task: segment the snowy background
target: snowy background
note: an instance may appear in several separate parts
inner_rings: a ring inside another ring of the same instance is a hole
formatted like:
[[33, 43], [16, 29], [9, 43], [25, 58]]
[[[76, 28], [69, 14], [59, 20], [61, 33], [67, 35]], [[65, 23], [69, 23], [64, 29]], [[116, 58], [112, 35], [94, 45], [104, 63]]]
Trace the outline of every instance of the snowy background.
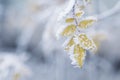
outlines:
[[62, 46], [63, 41], [61, 39], [57, 40], [56, 36], [56, 32], [60, 26], [58, 26], [57, 18], [61, 12], [66, 7], [69, 0], [0, 0], [0, 80], [120, 80], [120, 0], [92, 0], [92, 2], [87, 6], [86, 7], [86, 11], [87, 15], [97, 16], [99, 18], [98, 19], [97, 23], [93, 26], [95, 34], [99, 34], [96, 37], [98, 40], [99, 45], [98, 50], [95, 55], [88, 52], [86, 58], [85, 63], [82, 69], [78, 68], [74, 68], [73, 64], [72, 66], [68, 54], [64, 50]]

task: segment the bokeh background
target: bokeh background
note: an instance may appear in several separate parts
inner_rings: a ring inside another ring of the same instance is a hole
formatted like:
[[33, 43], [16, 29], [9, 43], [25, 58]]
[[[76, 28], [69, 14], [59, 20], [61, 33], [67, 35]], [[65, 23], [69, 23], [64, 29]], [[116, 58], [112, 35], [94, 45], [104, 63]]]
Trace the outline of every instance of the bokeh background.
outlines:
[[60, 26], [58, 26], [57, 21], [58, 16], [59, 14], [65, 7], [69, 1], [70, 0], [0, 0], [0, 80], [120, 80], [120, 0], [91, 0], [91, 2], [88, 6], [87, 5], [85, 10], [87, 15], [90, 16], [97, 16], [98, 20], [94, 26], [93, 25], [94, 33], [95, 37], [94, 37], [98, 47], [98, 49], [95, 54], [91, 54], [88, 50], [86, 58], [85, 63], [82, 69], [78, 68], [74, 68], [68, 55], [64, 50], [62, 46], [62, 40], [57, 40], [56, 37], [56, 32]]

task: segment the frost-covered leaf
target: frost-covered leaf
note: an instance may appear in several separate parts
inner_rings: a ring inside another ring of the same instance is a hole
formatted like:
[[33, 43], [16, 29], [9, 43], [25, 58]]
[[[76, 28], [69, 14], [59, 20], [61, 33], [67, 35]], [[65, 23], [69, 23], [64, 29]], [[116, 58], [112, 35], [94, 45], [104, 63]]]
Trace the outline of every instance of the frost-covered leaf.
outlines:
[[73, 34], [74, 34], [75, 30], [76, 30], [76, 26], [74, 24], [70, 24], [72, 25], [69, 25], [65, 28], [61, 34], [63, 36], [69, 36]]
[[74, 44], [75, 46], [75, 43], [73, 37], [68, 40], [66, 45], [65, 46], [65, 50], [69, 50]]
[[74, 22], [74, 18], [67, 18], [65, 22], [67, 23], [71, 23]]
[[79, 35], [78, 39], [80, 43], [81, 47], [84, 47], [82, 48], [89, 50], [87, 49], [94, 50], [96, 48], [95, 43], [92, 41], [94, 40], [92, 40], [84, 33], [83, 33]]
[[78, 27], [82, 29], [85, 29], [89, 27], [87, 26], [90, 26], [97, 20], [94, 18], [90, 18], [80, 21]]
[[80, 11], [76, 13], [75, 16], [80, 17], [85, 13], [82, 11]]
[[77, 66], [82, 67], [84, 62], [85, 56], [85, 48], [84, 50], [81, 46], [80, 48], [80, 45], [75, 45], [74, 48], [74, 57], [77, 63]]

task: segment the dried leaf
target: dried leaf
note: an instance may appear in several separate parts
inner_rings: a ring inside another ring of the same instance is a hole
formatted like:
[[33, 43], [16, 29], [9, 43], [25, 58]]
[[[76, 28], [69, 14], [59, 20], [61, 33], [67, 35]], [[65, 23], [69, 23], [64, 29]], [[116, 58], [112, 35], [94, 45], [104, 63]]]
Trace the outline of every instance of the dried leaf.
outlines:
[[73, 37], [72, 37], [67, 44], [65, 48], [65, 50], [69, 50], [71, 47], [72, 46], [75, 44]]
[[97, 19], [86, 19], [84, 20], [83, 20], [79, 23], [78, 27], [82, 29], [85, 29], [89, 27], [87, 26], [91, 26], [96, 20]]
[[75, 16], [80, 17], [85, 13], [82, 11], [80, 11], [76, 13]]
[[69, 25], [65, 28], [61, 34], [63, 36], [69, 36], [73, 34], [74, 34], [75, 30], [76, 30], [76, 26], [74, 24], [70, 24], [72, 25]]
[[74, 22], [74, 18], [67, 18], [66, 21], [66, 23], [70, 23]]
[[85, 56], [85, 48], [84, 50], [81, 46], [80, 48], [80, 45], [75, 45], [74, 50], [75, 57], [74, 55], [74, 57], [78, 65], [78, 66], [82, 67], [84, 62]]
[[94, 40], [89, 39], [87, 35], [83, 33], [79, 35], [79, 40], [81, 47], [84, 47], [82, 48], [89, 50], [87, 49], [94, 50], [95, 48], [96, 47], [94, 42], [92, 41]]

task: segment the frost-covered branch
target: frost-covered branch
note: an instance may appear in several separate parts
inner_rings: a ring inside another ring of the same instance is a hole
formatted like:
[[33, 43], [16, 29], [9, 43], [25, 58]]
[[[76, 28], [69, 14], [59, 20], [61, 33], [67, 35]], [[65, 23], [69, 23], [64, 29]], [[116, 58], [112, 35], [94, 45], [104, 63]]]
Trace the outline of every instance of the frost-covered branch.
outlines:
[[[64, 19], [63, 23], [65, 22], [64, 26], [65, 26], [60, 32], [59, 30], [59, 34], [64, 37], [67, 38], [64, 44], [64, 47], [66, 51], [68, 51], [70, 58], [72, 61], [71, 65], [72, 64], [75, 65], [77, 67], [82, 67], [84, 63], [86, 52], [86, 50], [94, 50], [96, 47], [93, 40], [88, 36], [89, 35], [85, 33], [87, 32], [85, 32], [87, 28], [93, 24], [96, 20], [95, 18], [91, 17], [83, 18], [84, 11], [82, 7], [83, 6], [87, 6], [85, 5], [89, 2], [87, 0], [86, 2], [82, 0], [73, 0], [75, 1], [74, 4], [70, 5], [70, 10], [68, 6], [67, 8], [67, 14], [63, 14], [65, 21]], [[80, 1], [82, 2], [77, 2]], [[71, 0], [70, 1], [71, 3]]]

